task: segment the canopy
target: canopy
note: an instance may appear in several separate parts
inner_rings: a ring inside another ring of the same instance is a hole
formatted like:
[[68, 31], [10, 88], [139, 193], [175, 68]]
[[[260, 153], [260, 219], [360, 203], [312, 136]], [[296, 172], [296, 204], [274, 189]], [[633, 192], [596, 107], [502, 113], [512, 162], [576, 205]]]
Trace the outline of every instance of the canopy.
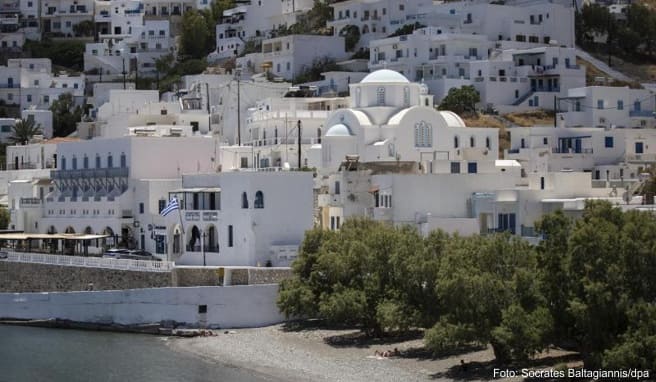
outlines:
[[27, 240], [32, 239], [39, 240], [37, 239], [74, 240], [92, 240], [105, 238], [110, 237], [109, 235], [99, 234], [50, 234], [28, 233], [2, 233], [0, 236], [0, 240]]

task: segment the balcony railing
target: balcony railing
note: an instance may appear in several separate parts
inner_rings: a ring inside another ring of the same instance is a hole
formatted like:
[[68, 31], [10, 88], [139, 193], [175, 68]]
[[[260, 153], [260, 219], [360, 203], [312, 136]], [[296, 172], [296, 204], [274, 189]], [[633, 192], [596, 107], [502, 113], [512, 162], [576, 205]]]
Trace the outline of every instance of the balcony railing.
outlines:
[[86, 267], [101, 268], [148, 272], [170, 272], [174, 267], [174, 263], [166, 261], [150, 261], [142, 260], [114, 259], [94, 257], [69, 256], [29, 253], [22, 253], [10, 252], [6, 261], [26, 263], [31, 263], [50, 264], [64, 266]]
[[559, 148], [552, 148], [552, 153], [557, 154], [592, 154], [593, 152], [593, 148], [583, 148], [576, 150], [578, 149], [571, 148], [567, 149]]
[[656, 117], [656, 113], [654, 111], [644, 110], [634, 110], [629, 112], [629, 116], [632, 117]]
[[216, 211], [206, 211], [202, 213], [202, 220], [205, 221], [218, 221], [218, 212]]
[[20, 198], [20, 207], [23, 208], [38, 207], [42, 204], [40, 198], [34, 197], [26, 197], [24, 198]]

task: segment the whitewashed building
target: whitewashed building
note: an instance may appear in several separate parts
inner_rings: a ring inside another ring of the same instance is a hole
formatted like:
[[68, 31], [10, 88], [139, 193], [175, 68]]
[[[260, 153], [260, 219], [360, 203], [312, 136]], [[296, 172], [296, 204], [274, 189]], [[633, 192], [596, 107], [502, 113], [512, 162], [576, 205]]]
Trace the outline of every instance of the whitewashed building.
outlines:
[[551, 46], [526, 49], [512, 49], [500, 50], [495, 48], [495, 43], [489, 40], [483, 35], [450, 33], [442, 27], [427, 27], [415, 31], [410, 35], [401, 36], [372, 41], [369, 66], [371, 70], [386, 68], [396, 70], [416, 81], [423, 81], [439, 101], [448, 94], [449, 89], [469, 85], [475, 86], [481, 96], [481, 106], [492, 105], [505, 111], [522, 110], [533, 108], [554, 109], [554, 97], [562, 97], [567, 95], [567, 90], [585, 85], [585, 69], [576, 65], [576, 49]]
[[312, 228], [313, 196], [312, 172], [278, 171], [274, 172], [238, 171], [218, 174], [199, 174], [182, 176], [182, 188], [170, 191], [170, 195], [177, 197], [181, 204], [180, 214], [172, 213], [165, 218], [159, 217], [157, 221], [167, 228], [156, 233], [156, 240], [167, 243], [171, 250], [171, 257], [179, 264], [191, 265], [288, 266], [296, 256], [298, 248], [303, 239], [305, 231]]
[[236, 7], [224, 11], [222, 20], [216, 27], [216, 51], [209, 55], [209, 59], [223, 59], [235, 57], [242, 53], [247, 43], [258, 46], [263, 39], [274, 37], [275, 31], [280, 28], [285, 28], [295, 23], [300, 15], [312, 8], [313, 0], [291, 0], [271, 1], [253, 0], [242, 2]]
[[260, 53], [252, 53], [237, 59], [237, 67], [242, 69], [243, 73], [257, 73], [268, 72], [274, 76], [281, 77], [288, 81], [294, 81], [294, 78], [309, 70], [317, 60], [327, 60], [339, 61], [348, 57], [345, 47], [343, 37], [312, 35], [290, 35], [263, 40]]
[[656, 128], [656, 94], [646, 89], [633, 89], [625, 87], [592, 86], [579, 88], [569, 89], [567, 95], [558, 101], [558, 112], [559, 123], [568, 127], [631, 128]]
[[170, 23], [168, 19], [149, 19], [145, 18], [144, 4], [140, 1], [124, 0], [114, 0], [106, 2], [97, 2], [94, 19], [98, 33], [98, 42], [90, 43], [86, 45], [84, 56], [84, 70], [91, 74], [104, 75], [111, 78], [133, 77], [135, 72], [146, 75], [155, 74], [155, 61], [162, 56], [175, 53], [175, 43], [170, 31]]
[[94, 1], [90, 0], [39, 0], [42, 33], [51, 33], [52, 35], [63, 37], [71, 37], [75, 36], [74, 26], [84, 21], [92, 21], [94, 16]]

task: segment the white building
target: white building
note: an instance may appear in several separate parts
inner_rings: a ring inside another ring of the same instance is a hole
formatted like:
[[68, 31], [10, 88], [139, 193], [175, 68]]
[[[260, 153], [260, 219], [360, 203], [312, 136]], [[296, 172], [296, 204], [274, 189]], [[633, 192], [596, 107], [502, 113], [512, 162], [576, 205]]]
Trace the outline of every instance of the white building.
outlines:
[[300, 15], [312, 8], [313, 0], [284, 0], [280, 2], [259, 0], [243, 2], [237, 7], [224, 11], [222, 20], [216, 27], [216, 51], [210, 54], [210, 59], [222, 59], [234, 57], [242, 53], [247, 43], [258, 46], [263, 39], [274, 37], [274, 33], [277, 29], [288, 27], [295, 23]]
[[[84, 55], [84, 70], [91, 74], [102, 74], [111, 78], [119, 78], [124, 75], [130, 77], [136, 72], [140, 74], [153, 74], [155, 70], [155, 61], [162, 56], [175, 53], [175, 44], [170, 32], [170, 24], [168, 19], [145, 19], [144, 5], [141, 1], [125, 0], [114, 0], [112, 1], [100, 1], [96, 3], [95, 21], [98, 32], [98, 42], [87, 44]], [[176, 7], [180, 7], [180, 3], [176, 3]]]
[[[89, 253], [101, 252], [103, 247], [116, 245], [132, 248], [139, 248], [156, 252], [155, 239], [151, 238], [147, 228], [166, 202], [170, 190], [180, 187], [182, 173], [214, 172], [216, 164], [213, 160], [216, 152], [214, 140], [210, 138], [175, 136], [171, 137], [158, 132], [147, 134], [136, 132], [132, 136], [61, 143], [57, 145], [56, 153], [57, 169], [50, 174], [53, 183], [50, 192], [43, 196], [38, 182], [24, 185], [32, 191], [21, 190], [20, 196], [31, 195], [35, 199], [12, 213], [12, 223], [16, 229], [42, 233], [106, 233], [110, 238], [94, 244], [88, 249]], [[165, 250], [158, 254], [165, 258], [168, 254]]]
[[356, 26], [360, 33], [359, 46], [366, 47], [373, 40], [384, 38], [392, 34], [399, 28], [406, 25], [440, 26], [445, 32], [482, 35], [498, 43], [498, 48], [525, 48], [552, 43], [559, 46], [574, 47], [574, 11], [572, 7], [550, 2], [546, 3], [537, 1], [517, 2], [511, 5], [491, 4], [483, 1], [437, 2], [426, 0], [416, 0], [399, 3], [388, 0], [351, 0], [333, 4], [334, 20], [327, 25], [334, 27], [335, 35], [340, 35], [347, 26]]
[[450, 33], [442, 27], [427, 27], [415, 31], [410, 35], [401, 36], [372, 41], [369, 66], [371, 70], [389, 68], [400, 72], [417, 82], [423, 80], [439, 101], [446, 95], [451, 88], [472, 85], [480, 92], [482, 106], [492, 105], [510, 110], [520, 110], [532, 108], [554, 109], [553, 97], [564, 97], [569, 89], [585, 85], [585, 70], [576, 65], [576, 53], [575, 49], [550, 46], [527, 49], [517, 49], [497, 50], [494, 42], [489, 41], [484, 35]]
[[94, 13], [94, 1], [90, 0], [44, 0], [40, 2], [40, 15], [42, 22], [41, 28], [43, 33], [50, 34], [62, 37], [71, 37], [75, 36], [74, 26], [84, 21], [92, 21]]
[[535, 237], [534, 223], [542, 214], [560, 207], [579, 214], [586, 198], [606, 198], [613, 201], [621, 201], [623, 197], [604, 184], [593, 188], [591, 174], [582, 172], [557, 172], [546, 169], [525, 170], [517, 160], [498, 160], [498, 131], [492, 128], [467, 128], [459, 117], [453, 113], [435, 111], [425, 85], [410, 82], [399, 73], [388, 70], [379, 70], [369, 75], [359, 84], [351, 85], [350, 108], [340, 109], [332, 114], [325, 123], [328, 127], [321, 141], [322, 164], [322, 191], [319, 197], [321, 226], [337, 230], [346, 217], [365, 216], [395, 224], [411, 224], [425, 234], [435, 229], [468, 234], [507, 231], [527, 237]]
[[568, 127], [634, 128], [656, 128], [656, 94], [646, 89], [632, 89], [625, 87], [592, 86], [570, 89], [565, 97], [558, 101], [560, 113], [558, 115], [561, 124]]
[[317, 60], [329, 59], [336, 61], [342, 60], [348, 57], [345, 47], [343, 37], [312, 35], [291, 35], [264, 40], [262, 44], [261, 52], [249, 54], [237, 59], [237, 67], [242, 68], [243, 72], [255, 73], [268, 72], [275, 76], [284, 78], [289, 81], [309, 70]]
[[51, 60], [47, 58], [40, 58], [36, 59], [9, 59], [6, 66], [0, 66], [0, 99], [9, 104], [19, 105], [21, 109], [34, 107], [38, 109], [48, 109], [52, 103], [65, 93], [71, 93], [76, 104], [81, 104], [84, 96], [85, 82], [85, 75], [70, 75], [63, 72], [53, 76]]
[[169, 193], [176, 196], [181, 205], [180, 215], [172, 213], [165, 218], [159, 218], [167, 229], [156, 232], [156, 240], [170, 244], [173, 258], [178, 264], [260, 266], [269, 264], [275, 266], [288, 266], [295, 257], [306, 230], [312, 229], [313, 191], [311, 172], [293, 172], [287, 171], [265, 172], [238, 171], [218, 174], [202, 174], [183, 176], [182, 187]]

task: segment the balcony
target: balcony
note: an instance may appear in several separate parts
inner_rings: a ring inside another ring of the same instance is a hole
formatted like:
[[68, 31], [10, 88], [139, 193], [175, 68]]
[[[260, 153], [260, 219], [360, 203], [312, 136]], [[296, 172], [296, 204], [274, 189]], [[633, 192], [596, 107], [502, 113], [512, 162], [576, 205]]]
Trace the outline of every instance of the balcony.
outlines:
[[218, 221], [218, 212], [216, 211], [204, 211], [202, 214], [202, 220], [205, 221]]
[[570, 148], [568, 149], [564, 148], [560, 148], [554, 147], [556, 148], [552, 148], [552, 153], [557, 154], [592, 154], [594, 149], [590, 148], [584, 148], [578, 149]]
[[652, 111], [646, 110], [633, 110], [629, 112], [629, 116], [632, 117], [656, 117], [656, 113]]
[[20, 208], [35, 208], [40, 207], [41, 203], [40, 199], [36, 197], [28, 197], [24, 198], [20, 198]]

